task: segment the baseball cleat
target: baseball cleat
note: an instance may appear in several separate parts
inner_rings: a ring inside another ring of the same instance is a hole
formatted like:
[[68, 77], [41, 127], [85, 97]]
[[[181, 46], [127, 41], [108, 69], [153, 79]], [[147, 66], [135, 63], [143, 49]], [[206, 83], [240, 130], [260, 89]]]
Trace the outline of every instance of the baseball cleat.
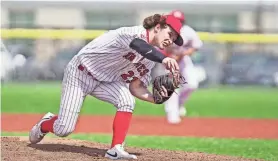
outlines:
[[115, 160], [120, 159], [137, 159], [137, 156], [135, 155], [129, 154], [128, 152], [124, 151], [123, 145], [119, 144], [116, 145], [112, 148], [108, 150], [105, 154], [105, 157], [111, 159]]
[[35, 144], [41, 141], [47, 133], [42, 133], [41, 130], [41, 124], [45, 121], [49, 120], [55, 115], [49, 112], [48, 113], [44, 115], [40, 121], [35, 125], [34, 125], [29, 134], [29, 141], [33, 144]]

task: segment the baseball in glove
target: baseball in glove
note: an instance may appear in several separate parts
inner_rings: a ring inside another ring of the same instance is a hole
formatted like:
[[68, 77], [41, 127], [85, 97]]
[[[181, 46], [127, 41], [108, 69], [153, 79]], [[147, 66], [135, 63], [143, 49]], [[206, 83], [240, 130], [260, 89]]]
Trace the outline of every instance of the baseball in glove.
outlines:
[[[180, 83], [181, 84], [185, 84], [185, 78], [178, 73], [167, 73], [169, 74], [162, 75], [155, 78], [153, 82], [153, 92], [154, 102], [157, 104], [161, 104], [168, 100], [171, 96], [174, 93], [175, 89], [179, 88]], [[165, 89], [167, 92], [168, 93], [164, 93]]]

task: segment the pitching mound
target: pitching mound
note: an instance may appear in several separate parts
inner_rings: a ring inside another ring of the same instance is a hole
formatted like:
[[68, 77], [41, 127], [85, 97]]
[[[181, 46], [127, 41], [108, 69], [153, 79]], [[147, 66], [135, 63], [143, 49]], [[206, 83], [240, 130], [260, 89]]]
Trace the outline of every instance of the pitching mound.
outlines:
[[[63, 161], [73, 161], [80, 160], [84, 161], [101, 160], [108, 160], [103, 157], [109, 145], [105, 144], [96, 143], [85, 141], [66, 139], [54, 139], [46, 138], [39, 144], [33, 145], [29, 145], [27, 137], [1, 137], [1, 141], [2, 147], [1, 151], [2, 153], [1, 160], [8, 161], [29, 161], [34, 160], [52, 161], [56, 160]], [[151, 149], [135, 148], [127, 148], [128, 152], [136, 154], [138, 156], [138, 160], [159, 161], [181, 160], [192, 161], [233, 161], [251, 161], [251, 159], [246, 159], [234, 157], [215, 155], [203, 153], [193, 153], [178, 151], [171, 151]]]

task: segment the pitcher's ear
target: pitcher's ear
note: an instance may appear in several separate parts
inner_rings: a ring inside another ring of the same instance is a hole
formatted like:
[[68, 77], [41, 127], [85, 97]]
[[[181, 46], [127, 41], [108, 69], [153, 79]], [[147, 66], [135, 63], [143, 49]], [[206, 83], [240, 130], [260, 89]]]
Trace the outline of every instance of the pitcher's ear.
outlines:
[[158, 24], [154, 27], [154, 32], [157, 33], [161, 30], [161, 26], [162, 25]]

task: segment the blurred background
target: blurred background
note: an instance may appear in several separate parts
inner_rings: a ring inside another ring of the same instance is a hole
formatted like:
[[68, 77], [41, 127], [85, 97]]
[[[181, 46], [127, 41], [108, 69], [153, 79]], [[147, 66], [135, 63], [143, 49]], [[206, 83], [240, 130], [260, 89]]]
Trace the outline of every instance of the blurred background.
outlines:
[[215, 2], [194, 0], [188, 1], [133, 1], [60, 1], [1, 1], [1, 82], [14, 81], [53, 81], [62, 79], [64, 67], [77, 52], [84, 45], [107, 30], [114, 29], [124, 26], [140, 25], [145, 17], [157, 13], [169, 13], [171, 10], [178, 9], [185, 13], [187, 24], [192, 27], [197, 31], [204, 42], [204, 46], [199, 52], [194, 55], [193, 59], [196, 65], [197, 73], [200, 77], [201, 87], [206, 87], [231, 84], [234, 85], [258, 85], [278, 87], [278, 1], [255, 0], [243, 1], [223, 1]]

